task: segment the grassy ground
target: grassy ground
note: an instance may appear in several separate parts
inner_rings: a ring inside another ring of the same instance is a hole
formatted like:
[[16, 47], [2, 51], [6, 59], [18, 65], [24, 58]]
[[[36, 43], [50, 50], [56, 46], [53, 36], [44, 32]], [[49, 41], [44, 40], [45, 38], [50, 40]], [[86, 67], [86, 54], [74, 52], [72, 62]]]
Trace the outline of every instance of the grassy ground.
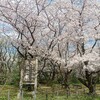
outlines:
[[[93, 97], [87, 95], [85, 94], [89, 91], [83, 86], [82, 85], [82, 89], [76, 89], [72, 87], [74, 86], [71, 86], [71, 95], [67, 97], [66, 92], [66, 90], [61, 87], [62, 86], [56, 85], [52, 87], [53, 88], [46, 86], [39, 86], [37, 94], [37, 99], [35, 100], [100, 100], [100, 95]], [[7, 86], [2, 87], [4, 86], [0, 86], [0, 100], [8, 100], [8, 96], [10, 99], [11, 100], [17, 100], [18, 88], [13, 86], [9, 86], [5, 85]], [[32, 93], [30, 92], [28, 92], [24, 90], [23, 95], [23, 100], [33, 100]], [[100, 85], [97, 85], [97, 91], [99, 95], [100, 92]]]

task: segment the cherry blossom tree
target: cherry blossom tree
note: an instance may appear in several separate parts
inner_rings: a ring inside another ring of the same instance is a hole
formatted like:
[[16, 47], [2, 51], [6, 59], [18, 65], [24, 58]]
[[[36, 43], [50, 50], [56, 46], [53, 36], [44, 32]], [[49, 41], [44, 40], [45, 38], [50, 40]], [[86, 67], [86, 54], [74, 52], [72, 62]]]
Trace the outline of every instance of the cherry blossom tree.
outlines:
[[44, 0], [40, 1], [41, 0], [26, 0], [24, 3], [24, 0], [4, 0], [2, 3], [2, 0], [0, 2], [0, 15], [2, 16], [0, 20], [4, 22], [4, 23], [8, 23], [12, 28], [13, 26], [13, 30], [12, 33], [16, 34], [16, 38], [15, 45], [13, 42], [13, 46], [15, 47], [22, 57], [27, 58], [27, 55], [31, 55], [29, 56], [33, 57], [33, 55], [27, 51], [33, 46], [34, 42], [36, 46], [36, 43], [37, 45], [38, 39], [37, 42], [35, 42], [37, 38], [39, 35], [41, 27], [43, 27], [44, 23], [44, 21], [42, 17], [43, 17], [41, 13], [43, 12], [43, 8], [44, 9], [51, 3]]
[[8, 38], [6, 36], [5, 37], [3, 33], [0, 33], [0, 75], [1, 79], [0, 77], [0, 83], [3, 84], [10, 83], [12, 80], [13, 79], [9, 76], [12, 76], [13, 71], [15, 67], [16, 66], [17, 66], [18, 59], [17, 58], [17, 53], [15, 49], [16, 48], [13, 48]]
[[[100, 34], [98, 30], [99, 28], [99, 18], [98, 11], [99, 11], [98, 7], [100, 3], [100, 2], [94, 1], [95, 0], [91, 1], [84, 0], [81, 4], [82, 4], [80, 8], [77, 8], [73, 7], [73, 9], [79, 13], [78, 20], [78, 25], [76, 25], [76, 29], [78, 34], [76, 36], [76, 41], [75, 39], [76, 45], [76, 49], [77, 53], [75, 55], [71, 60], [72, 66], [76, 68], [74, 69], [78, 69], [77, 72], [78, 79], [79, 79], [81, 83], [85, 85], [89, 90], [90, 95], [91, 94], [95, 94], [96, 77], [97, 73], [99, 73], [100, 71], [100, 61], [99, 48], [97, 46], [97, 42], [99, 45], [100, 41]], [[75, 6], [74, 1], [72, 1], [72, 5]], [[91, 9], [92, 8], [94, 9]], [[92, 42], [89, 42], [90, 41]]]
[[[100, 58], [99, 49], [96, 45], [100, 43], [99, 22], [99, 6], [100, 2], [96, 1], [90, 1], [84, 0], [78, 4], [78, 1], [72, 0], [70, 3], [68, 0], [68, 2], [61, 0], [63, 1], [58, 1], [54, 2], [53, 7], [57, 7], [55, 8], [50, 8], [52, 9], [56, 9], [55, 11], [49, 14], [49, 11], [47, 12], [46, 13], [48, 21], [48, 26], [50, 30], [54, 33], [54, 37], [57, 37], [52, 39], [50, 34], [49, 38], [51, 40], [49, 48], [50, 51], [50, 49], [52, 50], [51, 55], [52, 58], [65, 66], [66, 64], [66, 69], [70, 70], [71, 72], [71, 69], [75, 69], [78, 71], [77, 73], [78, 78], [82, 84], [83, 84], [89, 89], [89, 93], [91, 94], [95, 94], [96, 74], [100, 72], [99, 65], [100, 67]], [[69, 43], [71, 47], [67, 48], [67, 46]], [[66, 56], [66, 47], [67, 49], [67, 59]], [[93, 8], [92, 10], [91, 12], [91, 8]], [[50, 48], [54, 47], [53, 48], [53, 49]], [[57, 8], [58, 6], [58, 10]], [[69, 13], [68, 11], [69, 9]], [[51, 18], [50, 16], [51, 14]], [[67, 60], [67, 64], [66, 62]], [[69, 15], [71, 16], [68, 16]], [[67, 16], [69, 17], [66, 17]]]
[[100, 65], [100, 47], [97, 46], [97, 44], [100, 44], [100, 35], [99, 31], [100, 25], [100, 18], [99, 11], [100, 1], [96, 0], [66, 0], [56, 0], [52, 1], [44, 0], [6, 0], [2, 1], [2, 0], [0, 2], [0, 16], [1, 14], [0, 20], [5, 23], [8, 23], [13, 29], [12, 33], [16, 34], [17, 38], [13, 38], [12, 44], [23, 58], [28, 59], [28, 57], [32, 58], [37, 56], [40, 58], [44, 58], [45, 60], [44, 61], [48, 60], [53, 62], [54, 66], [56, 64], [61, 66], [60, 68], [63, 73], [65, 73], [65, 81], [67, 81], [67, 78], [73, 69], [77, 71], [77, 76], [81, 83], [85, 85], [89, 90], [90, 95], [95, 93], [95, 78], [96, 74], [100, 71], [99, 67]]

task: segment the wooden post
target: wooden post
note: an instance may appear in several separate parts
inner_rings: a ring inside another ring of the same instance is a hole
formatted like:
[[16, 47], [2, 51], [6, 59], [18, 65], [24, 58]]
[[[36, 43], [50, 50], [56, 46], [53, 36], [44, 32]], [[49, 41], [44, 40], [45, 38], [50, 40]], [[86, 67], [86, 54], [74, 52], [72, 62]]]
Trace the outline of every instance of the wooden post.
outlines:
[[32, 92], [33, 100], [36, 100], [36, 95], [35, 91]]
[[38, 58], [36, 58], [36, 66], [35, 75], [35, 79], [34, 90], [36, 94], [37, 88], [37, 82], [38, 70]]
[[36, 60], [35, 65], [36, 63], [35, 70], [35, 75], [34, 86], [34, 90], [32, 94], [34, 99], [35, 100], [36, 100], [37, 87], [37, 82], [38, 70], [38, 58], [36, 56]]
[[23, 100], [23, 91], [22, 89], [21, 100]]
[[48, 92], [46, 90], [46, 100], [48, 100]]
[[8, 90], [8, 100], [10, 100], [10, 90]]
[[23, 90], [22, 92], [23, 82], [23, 69], [21, 69], [21, 73], [20, 86], [20, 92], [19, 90], [20, 94], [20, 100], [22, 100]]
[[20, 66], [20, 81], [19, 86], [19, 90], [18, 97], [17, 95], [18, 100], [22, 100], [22, 98], [23, 92], [22, 94], [23, 90], [22, 92], [23, 82], [23, 73], [24, 75], [23, 65], [25, 64], [25, 60], [23, 59], [22, 58], [22, 62]]

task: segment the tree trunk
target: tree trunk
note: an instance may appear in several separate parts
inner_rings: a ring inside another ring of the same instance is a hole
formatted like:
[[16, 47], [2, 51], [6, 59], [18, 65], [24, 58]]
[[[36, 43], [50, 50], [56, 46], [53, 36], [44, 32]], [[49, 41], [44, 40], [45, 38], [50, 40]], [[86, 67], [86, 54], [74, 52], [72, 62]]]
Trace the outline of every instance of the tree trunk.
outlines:
[[85, 79], [78, 78], [80, 82], [88, 88], [89, 92], [88, 94], [91, 95], [95, 95], [96, 93], [96, 85], [97, 84], [93, 83], [93, 78], [92, 81], [88, 80], [83, 80]]
[[88, 83], [89, 95], [95, 95], [96, 93], [96, 82], [94, 81], [96, 81], [92, 74], [87, 71], [86, 72], [86, 78]]
[[89, 95], [95, 95], [96, 93], [96, 86], [95, 85], [91, 85], [88, 87], [89, 91]]

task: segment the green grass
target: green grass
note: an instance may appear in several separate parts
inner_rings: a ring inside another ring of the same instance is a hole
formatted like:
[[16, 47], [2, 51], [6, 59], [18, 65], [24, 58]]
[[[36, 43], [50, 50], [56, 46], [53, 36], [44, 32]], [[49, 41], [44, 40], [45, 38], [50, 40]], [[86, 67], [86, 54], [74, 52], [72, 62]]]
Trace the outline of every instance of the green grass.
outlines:
[[[37, 99], [35, 100], [100, 100], [100, 99], [99, 95], [98, 97], [94, 97], [93, 99], [93, 97], [85, 96], [86, 95], [82, 96], [68, 96], [70, 97], [62, 96], [55, 96], [53, 97], [49, 95], [47, 99], [45, 96], [41, 95], [37, 95]], [[33, 98], [29, 96], [24, 96], [23, 100], [33, 100]], [[7, 98], [5, 97], [0, 97], [0, 100], [7, 100]], [[16, 97], [12, 97], [12, 98], [9, 99], [11, 100], [17, 100], [17, 98]]]
[[[81, 93], [82, 91], [82, 89], [79, 90], [80, 94], [76, 94], [75, 91], [77, 90], [74, 90], [71, 86], [71, 96], [69, 96], [67, 97], [65, 89], [63, 89], [58, 85], [59, 86], [54, 86], [53, 88], [46, 86], [40, 86], [38, 89], [37, 95], [37, 99], [35, 100], [100, 100], [100, 95], [94, 97], [86, 95], [87, 94]], [[0, 89], [3, 87], [2, 91], [0, 91], [0, 100], [9, 100], [7, 99], [8, 97], [8, 91], [10, 91], [10, 100], [17, 100], [18, 88], [13, 86], [5, 85], [7, 86], [2, 87], [4, 86], [0, 86]], [[32, 93], [30, 92], [24, 91], [23, 96], [23, 100], [33, 100]], [[97, 85], [98, 90], [100, 89], [100, 85]], [[85, 88], [84, 86], [83, 88]]]

